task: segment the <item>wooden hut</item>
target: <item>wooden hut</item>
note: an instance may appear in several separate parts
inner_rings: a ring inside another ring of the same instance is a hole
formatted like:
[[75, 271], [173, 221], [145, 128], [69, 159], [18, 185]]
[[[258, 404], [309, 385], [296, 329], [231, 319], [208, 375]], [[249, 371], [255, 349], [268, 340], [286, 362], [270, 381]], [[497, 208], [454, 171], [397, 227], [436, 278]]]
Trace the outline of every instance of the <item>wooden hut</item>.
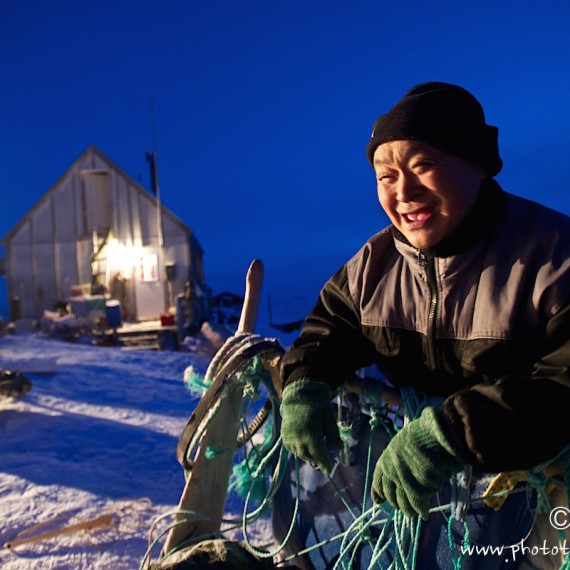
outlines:
[[191, 230], [169, 210], [161, 205], [156, 195], [148, 191], [121, 169], [95, 146], [90, 146], [3, 239], [5, 254], [4, 272], [7, 281], [11, 320], [22, 318], [38, 318], [46, 310], [52, 310], [59, 303], [79, 298], [87, 299], [95, 297], [119, 300], [123, 317], [131, 321], [156, 320], [174, 305], [177, 295], [188, 290], [189, 285], [201, 295], [206, 291], [203, 268], [203, 250]]

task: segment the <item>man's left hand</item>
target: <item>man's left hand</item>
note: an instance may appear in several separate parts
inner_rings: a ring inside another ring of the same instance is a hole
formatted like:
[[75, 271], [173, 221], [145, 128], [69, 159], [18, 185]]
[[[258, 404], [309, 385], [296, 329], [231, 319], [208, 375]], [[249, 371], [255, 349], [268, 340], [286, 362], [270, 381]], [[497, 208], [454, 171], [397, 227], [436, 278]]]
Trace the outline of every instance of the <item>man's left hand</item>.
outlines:
[[377, 461], [372, 482], [372, 499], [377, 503], [387, 501], [395, 508], [399, 508], [407, 516], [420, 515], [424, 520], [428, 518], [430, 500], [439, 490], [444, 482], [457, 472], [461, 470], [464, 464], [451, 442], [437, 413], [433, 408], [427, 407], [418, 418], [411, 421], [396, 434]]

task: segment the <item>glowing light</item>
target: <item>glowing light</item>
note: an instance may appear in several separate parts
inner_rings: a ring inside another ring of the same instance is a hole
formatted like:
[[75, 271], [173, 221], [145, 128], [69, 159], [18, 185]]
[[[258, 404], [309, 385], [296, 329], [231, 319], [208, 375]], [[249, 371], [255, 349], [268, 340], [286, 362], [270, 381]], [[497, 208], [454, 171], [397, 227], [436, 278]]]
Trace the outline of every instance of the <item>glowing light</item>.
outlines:
[[139, 267], [141, 259], [144, 255], [143, 249], [134, 245], [121, 243], [113, 237], [107, 245], [107, 274], [112, 275], [118, 273], [122, 273], [127, 276], [131, 275], [134, 269]]

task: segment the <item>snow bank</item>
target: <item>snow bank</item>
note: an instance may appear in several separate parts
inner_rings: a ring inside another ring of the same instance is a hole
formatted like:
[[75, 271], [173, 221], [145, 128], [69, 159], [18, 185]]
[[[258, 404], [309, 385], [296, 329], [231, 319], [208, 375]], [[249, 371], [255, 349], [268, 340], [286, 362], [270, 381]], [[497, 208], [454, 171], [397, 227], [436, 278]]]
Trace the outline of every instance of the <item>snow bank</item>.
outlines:
[[175, 448], [180, 433], [197, 402], [186, 390], [182, 382], [183, 372], [189, 364], [205, 370], [210, 356], [203, 352], [185, 353], [179, 352], [128, 351], [115, 347], [96, 347], [49, 340], [32, 335], [0, 337], [0, 359], [56, 359], [56, 372], [51, 374], [28, 374], [34, 386], [22, 401], [0, 402], [0, 545], [29, 536], [22, 532], [42, 522], [33, 532], [44, 532], [95, 519], [106, 514], [112, 514], [112, 526], [89, 533], [77, 532], [0, 551], [0, 567], [5, 570], [27, 569], [137, 569], [147, 547], [147, 536], [154, 518], [175, 508], [184, 483], [182, 470], [175, 458]]

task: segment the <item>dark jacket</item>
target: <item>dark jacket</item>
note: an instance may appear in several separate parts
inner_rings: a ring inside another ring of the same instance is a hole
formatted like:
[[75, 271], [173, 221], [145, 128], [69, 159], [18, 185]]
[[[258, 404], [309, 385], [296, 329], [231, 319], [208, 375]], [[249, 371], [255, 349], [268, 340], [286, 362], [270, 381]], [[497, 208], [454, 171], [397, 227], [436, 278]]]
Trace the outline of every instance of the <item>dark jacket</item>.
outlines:
[[475, 209], [455, 234], [431, 250], [417, 250], [392, 226], [373, 236], [351, 260], [327, 282], [300, 335], [281, 362], [285, 384], [304, 376], [325, 381], [336, 388], [357, 369], [375, 363], [389, 383], [398, 386], [411, 386], [445, 398], [442, 409], [454, 430], [461, 454], [467, 462], [482, 470], [495, 471], [528, 468], [553, 456], [570, 441], [570, 217], [527, 200], [503, 192], [495, 181], [485, 183]]

